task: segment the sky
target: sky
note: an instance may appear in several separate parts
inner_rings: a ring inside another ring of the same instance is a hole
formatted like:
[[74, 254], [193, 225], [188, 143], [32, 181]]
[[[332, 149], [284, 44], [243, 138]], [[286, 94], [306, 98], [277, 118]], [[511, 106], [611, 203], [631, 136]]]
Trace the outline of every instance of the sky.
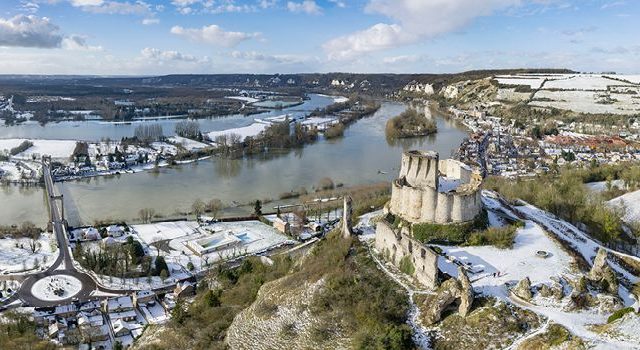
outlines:
[[296, 73], [329, 72], [386, 73], [437, 73], [500, 68], [566, 68], [586, 72], [614, 71], [627, 74], [640, 73], [640, 0], [276, 0], [0, 0], [0, 74], [52, 74], [151, 75], [189, 73]]

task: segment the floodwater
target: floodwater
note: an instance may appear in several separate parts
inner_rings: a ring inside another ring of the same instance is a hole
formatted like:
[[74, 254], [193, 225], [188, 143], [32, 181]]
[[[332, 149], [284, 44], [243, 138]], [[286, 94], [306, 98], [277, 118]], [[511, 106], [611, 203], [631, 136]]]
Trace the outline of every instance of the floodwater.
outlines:
[[[323, 177], [330, 177], [336, 183], [342, 183], [347, 186], [390, 181], [398, 174], [401, 154], [405, 149], [418, 149], [439, 151], [442, 158], [449, 157], [467, 135], [463, 127], [436, 114], [438, 133], [430, 136], [403, 140], [390, 144], [385, 137], [385, 124], [388, 119], [407, 109], [405, 104], [385, 102], [374, 115], [360, 120], [348, 127], [343, 138], [328, 140], [322, 139], [301, 149], [290, 150], [277, 154], [264, 155], [232, 160], [215, 158], [190, 164], [161, 169], [159, 174], [147, 172], [108, 177], [98, 177], [56, 184], [65, 197], [65, 210], [71, 225], [92, 224], [96, 220], [118, 219], [125, 220], [137, 219], [140, 208], [153, 208], [159, 214], [172, 216], [180, 212], [188, 212], [195, 199], [206, 201], [215, 198], [222, 200], [225, 204], [244, 204], [259, 199], [277, 199], [281, 193], [305, 187], [309, 192]], [[16, 193], [5, 195], [0, 191], [1, 207], [10, 206], [10, 210], [0, 210], [0, 223], [14, 223], [28, 219], [37, 223], [44, 221], [27, 213], [17, 215], [13, 207], [16, 202], [16, 208], [37, 207], [33, 197], [39, 198], [42, 207], [42, 191], [37, 195], [26, 196]], [[44, 209], [34, 210], [32, 215], [43, 215]]]

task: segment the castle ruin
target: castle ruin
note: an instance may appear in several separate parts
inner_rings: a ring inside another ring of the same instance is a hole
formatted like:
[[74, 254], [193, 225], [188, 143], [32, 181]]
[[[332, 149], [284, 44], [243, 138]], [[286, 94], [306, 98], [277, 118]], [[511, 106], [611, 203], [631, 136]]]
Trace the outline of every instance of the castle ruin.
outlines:
[[480, 212], [482, 208], [480, 189], [482, 178], [480, 171], [472, 168], [462, 162], [452, 159], [440, 160], [437, 152], [408, 151], [403, 154], [399, 178], [392, 182], [392, 195], [389, 210], [392, 214], [399, 216], [411, 223], [435, 223], [440, 224], [459, 223], [473, 220]]
[[378, 221], [376, 229], [375, 248], [396, 266], [401, 266], [403, 259], [409, 259], [413, 267], [413, 276], [421, 283], [433, 289], [438, 286], [438, 270], [437, 263], [438, 255], [430, 248], [413, 238], [411, 225], [422, 223], [449, 224], [472, 221], [482, 210], [480, 188], [482, 177], [478, 169], [474, 169], [461, 162], [450, 159], [440, 161], [437, 152], [409, 151], [403, 154], [399, 178], [393, 181], [391, 200], [385, 208], [385, 214], [389, 213], [404, 220], [406, 224], [398, 226], [384, 220]]

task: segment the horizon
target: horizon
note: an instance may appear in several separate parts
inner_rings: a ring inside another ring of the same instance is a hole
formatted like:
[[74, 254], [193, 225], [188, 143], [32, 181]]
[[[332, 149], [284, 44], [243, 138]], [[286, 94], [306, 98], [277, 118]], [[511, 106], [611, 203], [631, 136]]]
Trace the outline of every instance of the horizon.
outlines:
[[466, 0], [287, 0], [8, 0], [0, 4], [0, 74], [35, 75], [150, 76], [183, 74], [304, 74], [346, 72], [376, 74], [446, 74], [475, 70], [487, 70], [518, 66], [534, 68], [564, 66], [579, 72], [616, 72], [622, 74], [640, 74], [640, 46], [636, 41], [636, 19], [640, 13], [640, 3], [615, 0], [491, 0], [482, 2]]

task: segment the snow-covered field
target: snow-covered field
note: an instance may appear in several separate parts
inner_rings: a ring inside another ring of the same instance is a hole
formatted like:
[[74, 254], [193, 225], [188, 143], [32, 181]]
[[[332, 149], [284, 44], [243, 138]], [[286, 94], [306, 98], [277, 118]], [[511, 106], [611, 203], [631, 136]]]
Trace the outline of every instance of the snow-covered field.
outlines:
[[180, 221], [178, 222], [166, 222], [150, 224], [135, 225], [131, 226], [133, 230], [142, 241], [149, 244], [159, 241], [173, 239], [194, 234], [197, 233], [196, 228], [200, 225], [196, 222]]
[[178, 144], [182, 145], [186, 150], [191, 151], [193, 151], [200, 150], [211, 146], [207, 144], [179, 136], [174, 136], [169, 138], [169, 141]]
[[[548, 99], [551, 101], [532, 101], [528, 105], [544, 107], [553, 107], [583, 113], [600, 113], [623, 114], [632, 114], [640, 112], [640, 99], [635, 99], [632, 97], [638, 95], [620, 94], [603, 92], [587, 91], [560, 91], [540, 90], [532, 97], [535, 99]], [[599, 101], [603, 101], [611, 97], [611, 103], [596, 103]]]
[[497, 93], [496, 100], [501, 101], [508, 101], [515, 102], [527, 100], [530, 97], [531, 93], [525, 92], [516, 92], [514, 88], [500, 88]]
[[0, 139], [0, 152], [3, 152], [8, 153], [11, 149], [16, 147], [20, 145], [24, 140], [25, 139]]
[[629, 223], [634, 222], [640, 222], [640, 190], [628, 193], [613, 199], [608, 202], [611, 206], [622, 208], [625, 210], [624, 221]]
[[543, 87], [545, 89], [577, 90], [606, 90], [610, 86], [627, 86], [631, 84], [611, 79], [595, 74], [578, 74], [565, 79], [550, 80], [545, 83]]
[[240, 136], [240, 140], [243, 141], [249, 136], [253, 137], [257, 136], [270, 125], [266, 123], [255, 122], [248, 126], [218, 131], [213, 131], [208, 133], [207, 135], [210, 139], [214, 141], [217, 136], [224, 135], [230, 136], [228, 135], [236, 134]]
[[605, 76], [610, 78], [615, 79], [625, 80], [635, 84], [640, 84], [640, 75], [605, 75]]
[[41, 269], [51, 265], [55, 261], [57, 253], [57, 247], [54, 242], [54, 238], [49, 234], [43, 233], [35, 243], [37, 252], [33, 253], [30, 244], [32, 239], [26, 238], [21, 238], [17, 239], [7, 238], [0, 239], [0, 271], [6, 271], [12, 273], [33, 270], [37, 264]]
[[73, 152], [77, 142], [73, 140], [45, 140], [33, 139], [33, 146], [23, 152], [16, 155], [16, 158], [27, 159], [31, 159], [32, 155], [49, 155], [53, 158], [58, 159], [68, 159]]
[[[57, 301], [67, 299], [78, 293], [82, 289], [82, 285], [81, 281], [74, 277], [65, 275], [55, 275], [42, 278], [33, 284], [31, 291], [33, 296], [41, 300], [50, 301]], [[60, 294], [55, 294], [56, 290], [60, 292]]]

